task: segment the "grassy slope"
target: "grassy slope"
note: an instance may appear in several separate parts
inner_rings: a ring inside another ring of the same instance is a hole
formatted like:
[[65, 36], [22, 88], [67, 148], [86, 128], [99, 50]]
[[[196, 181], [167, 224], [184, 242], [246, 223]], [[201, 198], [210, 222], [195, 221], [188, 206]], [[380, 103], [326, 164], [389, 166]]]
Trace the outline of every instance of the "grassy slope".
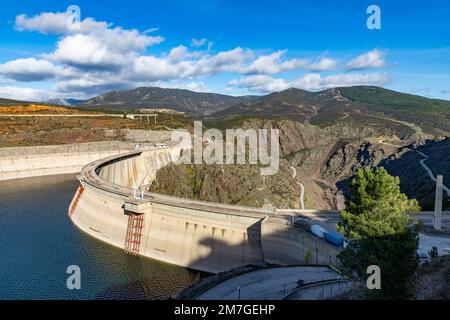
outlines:
[[414, 123], [420, 126], [425, 131], [436, 134], [441, 133], [450, 132], [450, 101], [426, 98], [424, 97], [397, 92], [377, 87], [372, 87], [363, 86], [359, 87], [355, 87], [339, 88], [341, 95], [354, 102], [361, 104], [367, 111], [381, 113], [395, 118], [401, 120]]

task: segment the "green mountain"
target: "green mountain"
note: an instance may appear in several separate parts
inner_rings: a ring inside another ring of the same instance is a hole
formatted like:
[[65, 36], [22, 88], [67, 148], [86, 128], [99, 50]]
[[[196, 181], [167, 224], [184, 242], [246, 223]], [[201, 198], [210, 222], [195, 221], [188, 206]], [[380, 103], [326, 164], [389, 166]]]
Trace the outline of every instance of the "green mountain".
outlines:
[[9, 99], [0, 98], [0, 106], [18, 105], [29, 104], [32, 102], [21, 101], [17, 100]]
[[307, 121], [323, 128], [339, 124], [349, 127], [362, 128], [368, 127], [383, 131], [387, 129], [400, 136], [423, 132], [435, 135], [446, 134], [450, 131], [450, 101], [431, 99], [370, 86], [349, 87], [335, 88], [317, 92], [311, 92], [292, 88], [281, 92], [277, 92], [241, 103], [208, 116], [209, 121], [234, 122], [239, 119], [257, 118], [294, 120], [301, 122]]
[[250, 96], [237, 97], [211, 93], [202, 93], [179, 89], [171, 89], [152, 87], [142, 87], [131, 90], [121, 91], [112, 91], [84, 102], [81, 106], [90, 108], [120, 111], [131, 111], [137, 109], [169, 109], [185, 113], [195, 117], [202, 117], [227, 108], [234, 105], [254, 98]]
[[402, 93], [378, 87], [361, 86], [355, 87], [339, 88], [341, 95], [349, 100], [362, 106], [365, 112], [378, 113], [400, 120], [411, 122], [419, 126], [425, 131], [429, 131], [435, 133], [450, 132], [450, 101], [426, 98], [420, 96]]

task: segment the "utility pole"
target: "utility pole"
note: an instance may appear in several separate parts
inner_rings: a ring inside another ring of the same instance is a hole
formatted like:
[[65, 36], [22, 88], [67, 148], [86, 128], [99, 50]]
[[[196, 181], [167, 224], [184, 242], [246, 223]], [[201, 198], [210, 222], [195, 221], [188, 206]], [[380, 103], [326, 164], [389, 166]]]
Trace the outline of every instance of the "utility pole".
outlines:
[[435, 199], [434, 220], [434, 229], [437, 230], [441, 230], [442, 211], [443, 193], [443, 177], [442, 175], [438, 175], [436, 179], [436, 190]]

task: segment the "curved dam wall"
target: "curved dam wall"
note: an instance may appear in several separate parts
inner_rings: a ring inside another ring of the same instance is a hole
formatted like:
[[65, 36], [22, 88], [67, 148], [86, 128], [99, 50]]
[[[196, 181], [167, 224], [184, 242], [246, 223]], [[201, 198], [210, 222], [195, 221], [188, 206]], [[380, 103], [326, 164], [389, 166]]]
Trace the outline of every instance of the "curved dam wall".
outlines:
[[[133, 188], [138, 188], [149, 184], [154, 180], [157, 170], [178, 158], [180, 150], [175, 148], [165, 148], [112, 157], [92, 163], [85, 167], [81, 173], [81, 185], [71, 203], [68, 214], [76, 226], [90, 235], [123, 249], [130, 254], [141, 255], [174, 264], [198, 270], [215, 273], [250, 264], [261, 264], [265, 262], [266, 250], [263, 236], [271, 232], [263, 231], [264, 227], [277, 233], [277, 237], [282, 238], [286, 230], [274, 230], [266, 227], [273, 224], [269, 221], [262, 221], [274, 213], [267, 210], [198, 201], [145, 192], [143, 199], [137, 199], [134, 195]], [[279, 258], [275, 261], [280, 264], [294, 264], [305, 263], [304, 255], [298, 254], [295, 260], [295, 248], [289, 260]], [[291, 240], [280, 245], [269, 242], [267, 248], [270, 257], [274, 250], [293, 250]]]
[[135, 144], [124, 142], [97, 142], [93, 143], [87, 143], [60, 145], [29, 147], [0, 148], [0, 181], [21, 178], [71, 173], [78, 173], [87, 164], [93, 161], [113, 155], [130, 152], [133, 148]]

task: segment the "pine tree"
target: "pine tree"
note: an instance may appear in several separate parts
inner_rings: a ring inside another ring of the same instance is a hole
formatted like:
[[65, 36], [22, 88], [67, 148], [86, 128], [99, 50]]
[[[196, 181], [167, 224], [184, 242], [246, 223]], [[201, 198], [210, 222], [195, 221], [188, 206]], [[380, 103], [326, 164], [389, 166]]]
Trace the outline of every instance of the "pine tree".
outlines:
[[341, 221], [338, 230], [344, 233], [350, 241], [349, 246], [338, 255], [344, 269], [349, 272], [355, 272], [362, 279], [367, 278], [366, 270], [369, 265], [377, 265], [381, 268], [382, 289], [372, 291], [370, 295], [382, 298], [405, 298], [408, 294], [409, 280], [417, 267], [418, 261], [417, 253], [418, 239], [417, 232], [413, 220], [408, 213], [421, 210], [416, 199], [410, 199], [400, 191], [400, 182], [398, 177], [393, 177], [383, 168], [372, 169], [368, 167], [358, 170], [350, 185], [350, 195], [346, 203], [346, 209], [341, 212]]

